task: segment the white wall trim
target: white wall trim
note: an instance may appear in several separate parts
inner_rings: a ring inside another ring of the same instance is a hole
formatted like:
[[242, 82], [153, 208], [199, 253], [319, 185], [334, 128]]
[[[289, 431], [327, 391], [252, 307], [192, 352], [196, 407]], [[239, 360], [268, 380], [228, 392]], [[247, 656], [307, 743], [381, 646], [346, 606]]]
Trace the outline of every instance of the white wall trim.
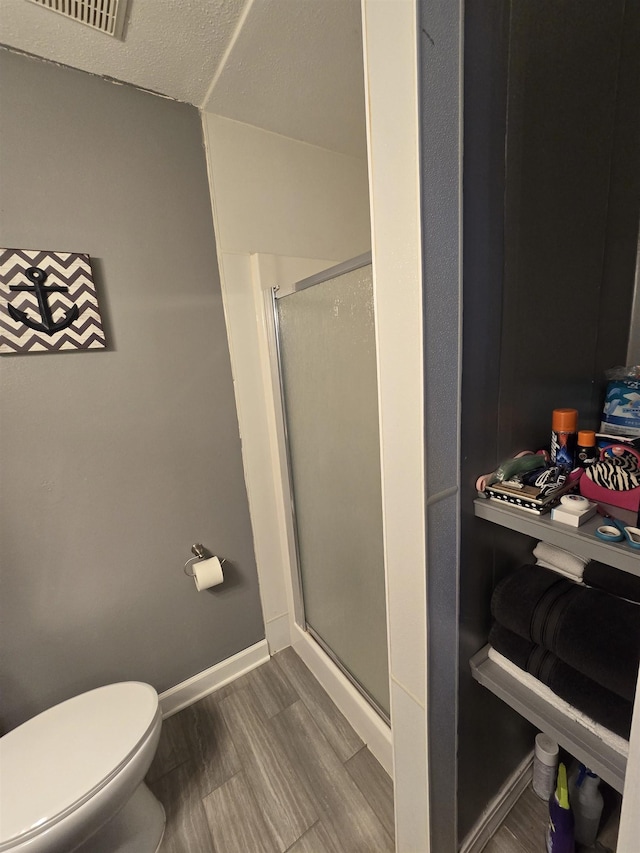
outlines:
[[626, 364], [631, 365], [640, 363], [640, 230], [639, 230], [636, 259], [636, 263], [634, 285], [634, 294], [632, 303], [631, 314], [630, 332]]
[[295, 651], [316, 678], [332, 700], [386, 771], [391, 777], [393, 772], [392, 741], [391, 730], [348, 679], [343, 674], [315, 640], [298, 626], [294, 625], [292, 631], [292, 644]]
[[288, 612], [276, 617], [265, 622], [266, 639], [268, 643], [270, 655], [274, 655], [277, 652], [291, 645], [290, 622], [290, 617]]
[[417, 0], [361, 0], [362, 10], [370, 203], [377, 350], [384, 536], [395, 794], [396, 848], [399, 853], [430, 853], [429, 772], [426, 744], [428, 721], [426, 698], [427, 672], [426, 522], [425, 499], [421, 217], [419, 144]]
[[159, 699], [164, 719], [195, 703], [202, 698], [264, 663], [270, 658], [268, 645], [266, 639], [255, 644], [178, 684], [159, 695]]
[[624, 784], [621, 815], [617, 846], [618, 853], [631, 853], [638, 849], [638, 839], [640, 835], [640, 810], [637, 805], [640, 800], [640, 681], [637, 690], [632, 721], [629, 745], [629, 754]]
[[460, 853], [480, 853], [504, 820], [531, 780], [532, 776], [533, 752], [532, 750], [520, 764], [503, 785], [496, 796], [488, 803], [477, 822], [466, 836], [460, 848]]

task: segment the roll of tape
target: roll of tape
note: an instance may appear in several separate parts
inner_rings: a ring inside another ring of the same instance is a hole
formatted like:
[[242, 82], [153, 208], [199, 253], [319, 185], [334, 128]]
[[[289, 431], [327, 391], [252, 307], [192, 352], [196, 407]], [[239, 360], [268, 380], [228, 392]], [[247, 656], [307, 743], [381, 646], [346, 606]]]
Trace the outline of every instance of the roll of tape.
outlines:
[[605, 541], [616, 542], [624, 540], [624, 534], [616, 527], [608, 525], [604, 525], [596, 529], [595, 535], [599, 538]]
[[588, 508], [589, 502], [586, 498], [580, 495], [572, 494], [568, 495], [561, 496], [561, 504], [574, 511], [580, 511]]

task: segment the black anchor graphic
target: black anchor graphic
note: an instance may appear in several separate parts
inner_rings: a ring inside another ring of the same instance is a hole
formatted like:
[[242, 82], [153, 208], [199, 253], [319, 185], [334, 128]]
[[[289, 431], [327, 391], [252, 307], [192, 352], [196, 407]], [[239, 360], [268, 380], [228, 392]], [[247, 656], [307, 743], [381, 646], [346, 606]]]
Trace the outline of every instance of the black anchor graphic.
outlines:
[[25, 270], [25, 275], [34, 285], [11, 285], [9, 289], [13, 291], [26, 291], [35, 293], [38, 303], [42, 322], [31, 320], [25, 312], [8, 305], [8, 312], [15, 321], [23, 323], [33, 329], [51, 335], [67, 327], [79, 317], [79, 308], [75, 304], [60, 321], [54, 323], [47, 300], [47, 294], [51, 292], [67, 292], [69, 287], [53, 285], [47, 287], [44, 283], [48, 274], [38, 267], [31, 267]]

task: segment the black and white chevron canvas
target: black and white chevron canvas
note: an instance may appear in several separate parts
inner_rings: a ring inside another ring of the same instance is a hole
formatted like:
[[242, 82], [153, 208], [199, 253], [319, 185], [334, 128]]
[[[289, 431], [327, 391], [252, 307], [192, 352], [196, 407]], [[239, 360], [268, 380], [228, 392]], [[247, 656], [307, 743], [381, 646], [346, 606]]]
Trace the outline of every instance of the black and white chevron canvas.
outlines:
[[54, 352], [66, 350], [104, 348], [106, 343], [88, 254], [15, 249], [0, 249], [0, 353]]

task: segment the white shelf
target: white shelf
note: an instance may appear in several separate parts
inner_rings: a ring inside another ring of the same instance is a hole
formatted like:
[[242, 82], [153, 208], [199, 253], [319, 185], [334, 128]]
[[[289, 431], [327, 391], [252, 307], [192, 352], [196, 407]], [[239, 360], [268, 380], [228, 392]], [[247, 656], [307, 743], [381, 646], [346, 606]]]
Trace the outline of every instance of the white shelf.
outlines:
[[593, 559], [635, 575], [640, 576], [640, 550], [634, 549], [625, 542], [617, 543], [607, 543], [595, 537], [595, 529], [607, 521], [599, 517], [591, 519], [579, 528], [574, 528], [556, 521], [552, 521], [549, 514], [540, 516], [489, 499], [478, 498], [474, 502], [476, 516], [564, 549], [587, 559]]
[[485, 646], [470, 661], [473, 678], [479, 682], [539, 729], [551, 736], [572, 755], [584, 763], [615, 789], [622, 794], [626, 769], [627, 758], [584, 726], [549, 703], [488, 657], [489, 646]]
[[[623, 791], [627, 760], [625, 754], [619, 752], [573, 718], [568, 716], [487, 657], [489, 646], [485, 646], [470, 661], [473, 677], [535, 726], [555, 738], [562, 747], [589, 767], [619, 792]], [[494, 500], [477, 498], [474, 502], [475, 516], [561, 548], [587, 559], [593, 559], [640, 577], [640, 551], [632, 548], [625, 542], [608, 544], [595, 536], [595, 529], [603, 524], [603, 519], [599, 517], [590, 520], [577, 529], [552, 521], [549, 514], [539, 516]]]

